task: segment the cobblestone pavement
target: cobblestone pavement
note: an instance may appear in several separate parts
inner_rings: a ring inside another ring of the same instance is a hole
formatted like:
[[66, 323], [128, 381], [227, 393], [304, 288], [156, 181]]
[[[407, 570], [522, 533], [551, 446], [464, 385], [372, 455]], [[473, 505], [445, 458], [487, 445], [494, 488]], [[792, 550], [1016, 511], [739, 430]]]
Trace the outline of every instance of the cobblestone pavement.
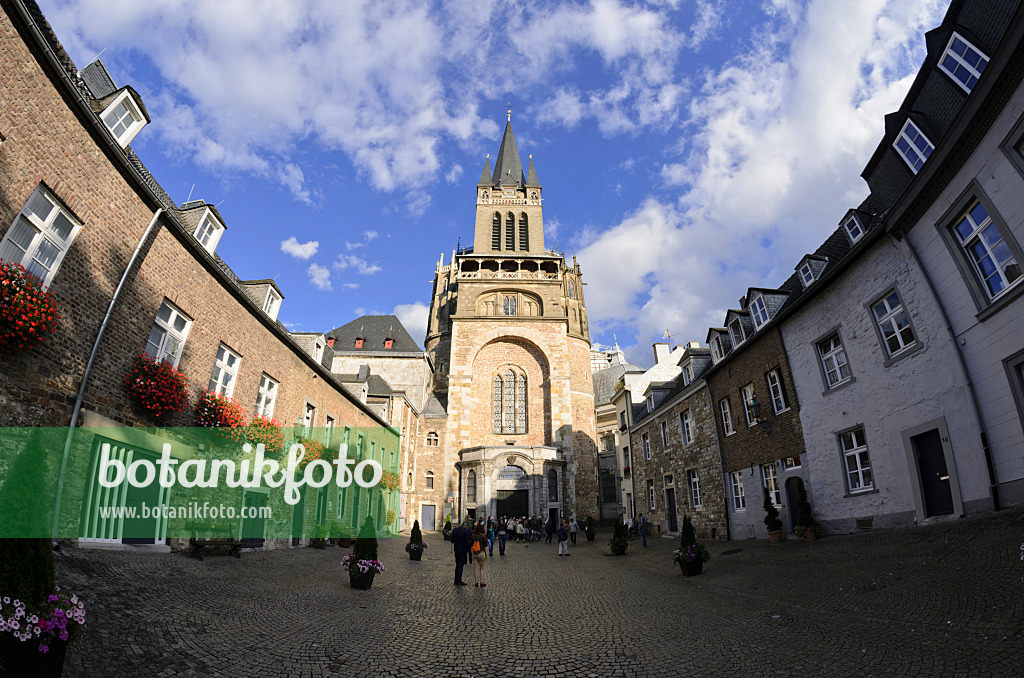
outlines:
[[431, 547], [421, 563], [407, 560], [401, 539], [381, 541], [380, 556], [387, 569], [367, 592], [351, 590], [338, 564], [346, 549], [271, 551], [196, 560], [186, 556], [70, 550], [58, 557], [59, 583], [86, 599], [88, 635], [69, 657], [65, 676], [428, 676], [432, 677], [507, 676], [1024, 676], [1024, 585], [1018, 565], [1020, 543], [1024, 540], [1024, 508], [933, 525], [826, 538], [807, 545], [792, 539], [774, 547], [760, 540], [709, 544], [713, 556], [701, 577], [685, 578], [670, 560], [675, 541], [653, 538], [644, 552], [634, 540], [624, 558], [608, 556], [606, 533], [589, 545], [582, 537], [569, 558], [557, 558], [555, 544], [509, 545], [507, 556], [487, 561], [487, 588], [452, 587], [452, 556], [438, 534], [428, 534]]

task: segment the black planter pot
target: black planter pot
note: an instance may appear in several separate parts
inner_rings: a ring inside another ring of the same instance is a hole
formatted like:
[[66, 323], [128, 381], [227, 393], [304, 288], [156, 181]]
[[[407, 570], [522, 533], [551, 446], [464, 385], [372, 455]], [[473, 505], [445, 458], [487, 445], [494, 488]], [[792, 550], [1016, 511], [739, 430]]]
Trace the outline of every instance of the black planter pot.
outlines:
[[36, 678], [58, 678], [62, 675], [64, 662], [67, 650], [67, 642], [54, 638], [47, 643], [49, 650], [45, 653], [38, 651], [39, 644], [37, 639], [22, 642], [6, 632], [0, 639], [0, 678], [19, 678], [25, 676]]
[[702, 574], [703, 562], [699, 557], [689, 562], [680, 562], [681, 569], [684, 576], [694, 576]]
[[586, 539], [589, 543], [590, 542], [594, 541], [596, 537], [596, 532], [592, 534], [590, 533], [586, 533]]
[[372, 570], [366, 573], [350, 573], [350, 582], [351, 588], [358, 590], [368, 590], [371, 588], [376, 572]]
[[409, 551], [410, 560], [417, 561], [421, 560], [423, 553], [423, 549], [418, 549], [420, 550], [415, 550]]

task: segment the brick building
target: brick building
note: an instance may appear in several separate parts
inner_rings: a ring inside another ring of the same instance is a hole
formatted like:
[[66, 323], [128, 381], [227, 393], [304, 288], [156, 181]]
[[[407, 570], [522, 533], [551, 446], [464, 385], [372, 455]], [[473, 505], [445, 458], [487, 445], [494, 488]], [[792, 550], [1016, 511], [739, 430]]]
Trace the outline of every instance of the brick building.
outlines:
[[[284, 295], [270, 280], [241, 281], [215, 252], [228, 224], [215, 207], [199, 200], [177, 205], [147, 170], [129, 144], [136, 134], [145, 134], [149, 116], [139, 95], [129, 86], [117, 87], [99, 60], [78, 71], [32, 0], [4, 0], [0, 17], [0, 92], [7, 103], [0, 112], [0, 258], [21, 262], [41, 277], [56, 299], [61, 318], [56, 334], [32, 351], [2, 358], [0, 365], [0, 425], [152, 427], [156, 422], [127, 398], [121, 383], [135, 357], [143, 351], [175, 365], [187, 377], [192, 396], [208, 388], [238, 401], [251, 415], [262, 414], [337, 442], [355, 428], [376, 429], [360, 437], [382, 459], [397, 448], [397, 439], [384, 420], [343, 387], [324, 362], [325, 345], [307, 337], [294, 337], [276, 320]], [[325, 492], [276, 520], [298, 525], [325, 521], [328, 505], [344, 512], [336, 497]], [[160, 447], [159, 431], [123, 442], [123, 455], [152, 458]], [[84, 540], [120, 543], [121, 526], [112, 522], [91, 529]], [[90, 494], [85, 484], [86, 467], [70, 465], [63, 480], [69, 489]], [[161, 419], [163, 426], [192, 426], [191, 410]], [[167, 545], [161, 526], [154, 520], [148, 544]], [[395, 507], [390, 504], [360, 507], [376, 516]]]

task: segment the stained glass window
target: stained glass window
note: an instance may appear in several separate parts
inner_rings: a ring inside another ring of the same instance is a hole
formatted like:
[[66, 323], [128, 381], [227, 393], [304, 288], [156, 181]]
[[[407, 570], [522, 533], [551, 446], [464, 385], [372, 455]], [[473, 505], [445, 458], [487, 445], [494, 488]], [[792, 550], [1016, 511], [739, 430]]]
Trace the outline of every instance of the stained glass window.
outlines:
[[502, 432], [502, 380], [500, 375], [495, 375], [493, 385], [493, 426], [495, 434]]
[[517, 390], [516, 415], [517, 415], [516, 428], [516, 433], [526, 433], [526, 426], [527, 422], [526, 413], [526, 377], [521, 374], [518, 378]]
[[504, 409], [504, 433], [515, 433], [515, 393], [516, 375], [511, 369], [506, 372], [505, 378]]

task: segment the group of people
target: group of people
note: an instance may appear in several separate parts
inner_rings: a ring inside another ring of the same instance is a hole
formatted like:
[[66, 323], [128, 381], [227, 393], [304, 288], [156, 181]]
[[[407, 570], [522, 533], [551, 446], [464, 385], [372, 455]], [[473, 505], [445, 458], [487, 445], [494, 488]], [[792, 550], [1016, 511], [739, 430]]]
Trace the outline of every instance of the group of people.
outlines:
[[461, 579], [467, 561], [472, 563], [476, 587], [485, 587], [485, 565], [488, 557], [493, 557], [495, 542], [499, 547], [499, 556], [505, 556], [506, 541], [514, 535], [517, 543], [540, 540], [542, 531], [547, 534], [546, 543], [551, 543], [553, 537], [557, 536], [559, 557], [569, 556], [568, 547], [570, 540], [575, 545], [579, 526], [576, 520], [562, 520], [560, 524], [550, 518], [545, 522], [536, 517], [515, 518], [503, 516], [496, 521], [492, 518], [487, 520], [468, 520], [453, 530], [450, 537], [455, 558], [455, 586], [469, 585]]

